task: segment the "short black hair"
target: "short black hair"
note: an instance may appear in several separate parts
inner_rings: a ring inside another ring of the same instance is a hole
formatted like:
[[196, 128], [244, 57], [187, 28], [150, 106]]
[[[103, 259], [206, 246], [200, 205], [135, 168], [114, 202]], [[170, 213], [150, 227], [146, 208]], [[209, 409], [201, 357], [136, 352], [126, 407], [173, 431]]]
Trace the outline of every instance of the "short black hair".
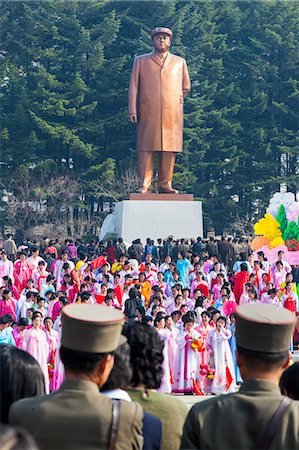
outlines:
[[20, 318], [17, 324], [19, 326], [23, 326], [27, 327], [29, 323], [27, 319], [25, 318]]
[[162, 374], [163, 351], [164, 345], [155, 329], [152, 327], [135, 321], [129, 324], [124, 328], [123, 333], [127, 337], [131, 352], [130, 361], [133, 371], [132, 382], [132, 386], [135, 387], [142, 385], [147, 389], [157, 389], [161, 386]]
[[81, 301], [84, 303], [89, 300], [89, 299], [92, 295], [92, 293], [88, 291], [82, 291], [84, 292], [80, 293]]
[[279, 383], [281, 393], [285, 395], [285, 391], [289, 397], [295, 400], [299, 400], [299, 362], [295, 362], [295, 363], [285, 369], [281, 376]]
[[46, 281], [47, 283], [52, 280], [56, 280], [55, 279], [54, 275], [50, 274], [49, 273], [46, 279]]
[[142, 324], [146, 325], [153, 321], [153, 318], [150, 316], [146, 315], [141, 318], [141, 322]]
[[1, 317], [0, 318], [0, 324], [4, 324], [5, 325], [10, 323], [10, 319], [5, 315]]
[[44, 379], [42, 371], [38, 362], [28, 353], [13, 346], [4, 344], [0, 346], [0, 421], [3, 423], [8, 423], [8, 418], [10, 406], [16, 401], [28, 397], [32, 397], [37, 395], [41, 395], [45, 393]]
[[32, 320], [33, 321], [38, 317], [42, 318], [42, 313], [39, 311], [34, 310], [36, 311], [33, 313]]
[[189, 311], [184, 315], [183, 315], [182, 319], [184, 326], [187, 323], [193, 323], [193, 325], [195, 321], [194, 316], [195, 315], [191, 314], [190, 315], [191, 311]]
[[51, 321], [54, 326], [54, 321], [52, 317], [48, 316], [47, 315], [44, 319], [44, 325], [46, 321], [49, 320]]
[[283, 352], [271, 353], [252, 351], [254, 350], [245, 349], [237, 345], [237, 350], [240, 356], [243, 360], [245, 362], [246, 366], [257, 369], [267, 372], [280, 368], [287, 359], [289, 354], [288, 350]]
[[83, 352], [74, 350], [67, 348], [62, 345], [60, 348], [60, 354], [61, 360], [64, 365], [66, 369], [68, 369], [77, 374], [85, 373], [90, 374], [94, 372], [96, 368], [99, 363], [108, 353], [97, 353]]
[[114, 354], [114, 365], [112, 370], [105, 384], [102, 386], [101, 391], [104, 391], [116, 389], [128, 389], [131, 382], [132, 376], [132, 369], [130, 363], [130, 348], [128, 344], [124, 343], [117, 348]]
[[219, 315], [221, 316], [217, 319], [216, 323], [217, 322], [221, 320], [224, 321], [224, 322], [226, 326], [227, 320], [225, 316], [223, 316]]

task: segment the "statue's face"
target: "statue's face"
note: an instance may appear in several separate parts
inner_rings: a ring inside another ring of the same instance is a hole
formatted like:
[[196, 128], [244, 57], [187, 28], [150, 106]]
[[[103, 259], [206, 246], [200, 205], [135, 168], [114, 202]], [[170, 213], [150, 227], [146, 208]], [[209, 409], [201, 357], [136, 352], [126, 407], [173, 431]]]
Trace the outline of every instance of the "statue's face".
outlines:
[[157, 34], [153, 36], [153, 44], [156, 51], [160, 53], [160, 52], [163, 53], [168, 51], [171, 44], [171, 41], [170, 36], [164, 33], [160, 33], [162, 34]]

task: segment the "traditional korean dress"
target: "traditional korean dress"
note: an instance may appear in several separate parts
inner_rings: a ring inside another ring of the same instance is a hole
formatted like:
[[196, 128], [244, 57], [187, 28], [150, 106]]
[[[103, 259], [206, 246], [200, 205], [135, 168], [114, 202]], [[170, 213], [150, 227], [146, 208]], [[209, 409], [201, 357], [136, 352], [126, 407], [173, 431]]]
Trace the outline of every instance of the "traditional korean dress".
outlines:
[[236, 327], [235, 323], [233, 323], [230, 328], [231, 333], [231, 337], [229, 340], [229, 344], [231, 349], [234, 367], [235, 373], [236, 382], [238, 383], [242, 382], [242, 379], [239, 368], [236, 361], [236, 342], [235, 331]]
[[31, 278], [32, 272], [30, 266], [26, 260], [17, 260], [14, 265], [14, 277], [15, 283], [14, 283], [19, 292], [23, 291], [21, 290], [27, 287], [27, 279]]
[[175, 361], [178, 348], [176, 341], [176, 338], [178, 334], [179, 330], [174, 326], [173, 325], [171, 332], [169, 329], [170, 333], [170, 337], [167, 343], [168, 355], [170, 371], [170, 377], [173, 385], [173, 377], [175, 365]]
[[275, 270], [273, 276], [274, 288], [276, 289], [280, 289], [280, 285], [284, 282], [285, 282], [286, 277], [286, 273], [284, 269], [280, 270], [282, 271]]
[[55, 355], [54, 366], [54, 370], [52, 384], [52, 389], [54, 390], [58, 390], [64, 380], [64, 366], [60, 358], [59, 351], [61, 339], [62, 326], [60, 321], [60, 324], [58, 325], [59, 341], [59, 342], [57, 346], [57, 350]]
[[33, 356], [37, 360], [41, 367], [44, 377], [45, 385], [45, 389], [46, 393], [49, 393], [49, 386], [48, 363], [48, 359], [49, 347], [47, 339], [45, 332], [41, 329], [30, 328], [25, 331], [24, 337], [23, 344], [22, 348]]
[[185, 258], [181, 260], [177, 260], [176, 267], [180, 274], [180, 279], [182, 283], [184, 288], [187, 288], [189, 285], [189, 280], [188, 278], [189, 272], [191, 269], [191, 264], [189, 260]]
[[236, 302], [239, 303], [241, 297], [244, 292], [244, 287], [245, 283], [249, 281], [249, 273], [245, 271], [241, 271], [243, 272], [238, 272], [236, 275], [236, 279], [233, 291], [236, 299]]
[[166, 328], [158, 330], [157, 331], [157, 332], [160, 338], [164, 344], [163, 353], [162, 374], [163, 372], [162, 378], [161, 385], [158, 389], [158, 392], [169, 393], [171, 393], [172, 388], [171, 387], [171, 383], [170, 368], [169, 364], [168, 347], [168, 342], [170, 338], [170, 331]]
[[212, 326], [208, 324], [206, 328], [202, 323], [194, 329], [199, 333], [199, 338], [202, 342], [205, 350], [199, 353], [199, 362], [198, 371], [196, 375], [196, 378], [198, 381], [199, 388], [205, 393], [209, 393], [211, 390], [211, 380], [207, 379], [208, 371], [208, 367], [209, 353], [206, 344], [208, 333], [213, 330]]
[[56, 353], [58, 346], [60, 337], [59, 336], [59, 332], [56, 332], [58, 331], [52, 329], [51, 331], [45, 330], [46, 335], [48, 344], [49, 345], [48, 362], [48, 368], [50, 387], [50, 391], [54, 390], [53, 389], [54, 367]]
[[4, 300], [0, 300], [0, 317], [4, 316], [4, 315], [8, 314], [12, 315], [14, 321], [16, 321], [17, 302], [15, 299], [11, 298], [11, 299]]
[[231, 337], [231, 332], [223, 327], [219, 332], [216, 328], [209, 332], [206, 345], [209, 351], [214, 353], [211, 356], [211, 366], [214, 366], [215, 370], [215, 374], [210, 391], [215, 394], [220, 394], [234, 392], [235, 386], [235, 373], [231, 350], [228, 341]]
[[176, 340], [178, 347], [175, 363], [175, 367], [173, 376], [174, 378], [173, 388], [173, 392], [193, 392], [194, 388], [194, 383], [199, 364], [199, 353], [194, 351], [191, 347], [192, 339], [199, 339], [199, 334], [196, 330], [192, 329], [190, 337], [187, 334], [185, 328], [178, 333]]
[[12, 335], [13, 337], [17, 348], [22, 349], [23, 347], [23, 343], [24, 337], [26, 330], [20, 331], [19, 328], [16, 328], [12, 330]]

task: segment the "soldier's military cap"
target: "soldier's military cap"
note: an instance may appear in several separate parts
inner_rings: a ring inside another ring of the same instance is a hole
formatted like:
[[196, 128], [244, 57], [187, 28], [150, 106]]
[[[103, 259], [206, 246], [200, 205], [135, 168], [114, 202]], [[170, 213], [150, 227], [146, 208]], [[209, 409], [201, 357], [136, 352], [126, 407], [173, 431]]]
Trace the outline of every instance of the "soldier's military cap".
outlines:
[[173, 34], [172, 30], [166, 27], [155, 27], [151, 32], [151, 38], [152, 38], [157, 34], [162, 34], [162, 33], [166, 34], [172, 38]]
[[296, 320], [294, 314], [284, 308], [266, 304], [256, 303], [258, 304], [248, 304], [240, 305], [236, 311], [236, 342], [239, 347], [257, 352], [266, 353], [278, 353], [286, 351], [289, 349], [291, 338], [293, 334]]
[[116, 309], [110, 308], [106, 306], [95, 304], [81, 304], [73, 303], [64, 307], [62, 311], [62, 335], [61, 342], [63, 346], [69, 349], [83, 352], [94, 353], [106, 353], [113, 352], [121, 344], [127, 341], [121, 334], [124, 322], [124, 317], [122, 312]]

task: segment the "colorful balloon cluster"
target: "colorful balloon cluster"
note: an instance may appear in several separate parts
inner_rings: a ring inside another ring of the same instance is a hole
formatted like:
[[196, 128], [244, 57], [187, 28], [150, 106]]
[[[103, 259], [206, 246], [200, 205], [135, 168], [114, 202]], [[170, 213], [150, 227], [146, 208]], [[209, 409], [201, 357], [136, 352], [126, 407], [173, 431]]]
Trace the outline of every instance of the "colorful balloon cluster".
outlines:
[[296, 200], [294, 193], [275, 193], [271, 199], [265, 215], [254, 226], [254, 232], [259, 237], [254, 238], [251, 244], [252, 249], [257, 251], [265, 248], [272, 249], [280, 247], [286, 247], [286, 250], [290, 252], [295, 252], [299, 251], [299, 201]]

